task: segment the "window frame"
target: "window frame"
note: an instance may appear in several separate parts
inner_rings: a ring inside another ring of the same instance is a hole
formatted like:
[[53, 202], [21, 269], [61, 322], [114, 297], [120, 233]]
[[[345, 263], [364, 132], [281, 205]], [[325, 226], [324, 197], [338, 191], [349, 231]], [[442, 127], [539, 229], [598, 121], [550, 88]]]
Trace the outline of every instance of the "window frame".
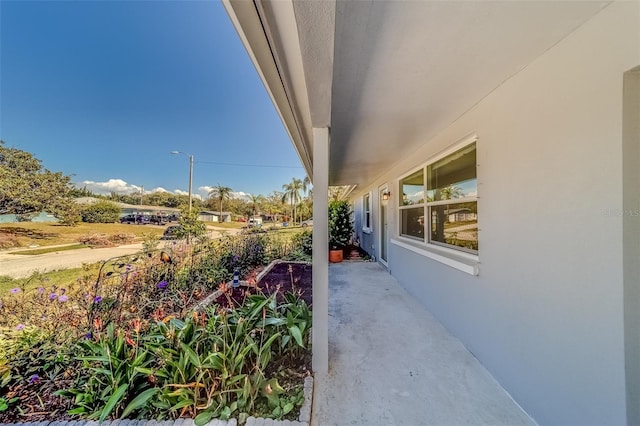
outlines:
[[[436, 250], [440, 253], [450, 253], [462, 256], [469, 259], [477, 260], [480, 251], [432, 240], [431, 230], [432, 208], [445, 205], [471, 203], [475, 202], [477, 211], [478, 193], [478, 162], [477, 158], [478, 146], [478, 136], [473, 135], [458, 142], [431, 158], [420, 166], [412, 169], [398, 178], [397, 183], [398, 192], [400, 196], [397, 204], [398, 208], [398, 217], [396, 221], [398, 239], [404, 241], [403, 246], [416, 244], [420, 247]], [[428, 167], [472, 144], [476, 144], [476, 195], [429, 202], [427, 196], [428, 190]], [[403, 205], [403, 180], [418, 172], [422, 171], [423, 203]], [[422, 208], [423, 216], [423, 237], [418, 237], [402, 233], [402, 210]]]
[[362, 216], [362, 231], [368, 234], [372, 232], [372, 216], [371, 212], [372, 200], [372, 196], [371, 192], [367, 192], [369, 193], [364, 194], [362, 198], [363, 203]]

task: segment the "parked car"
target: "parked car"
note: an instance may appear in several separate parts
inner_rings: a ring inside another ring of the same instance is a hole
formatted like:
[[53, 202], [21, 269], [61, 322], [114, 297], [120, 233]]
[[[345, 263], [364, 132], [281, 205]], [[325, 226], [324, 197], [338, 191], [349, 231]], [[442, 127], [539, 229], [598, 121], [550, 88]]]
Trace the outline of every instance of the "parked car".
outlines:
[[262, 227], [262, 219], [260, 218], [251, 218], [248, 220], [247, 227], [250, 228], [258, 228]]
[[150, 223], [150, 221], [149, 216], [138, 214], [129, 214], [120, 218], [120, 223], [135, 224], [146, 224]]
[[155, 215], [151, 215], [149, 219], [150, 223], [159, 225], [163, 225], [167, 223], [168, 223], [168, 216], [161, 214], [153, 214]]
[[313, 218], [311, 218], [307, 220], [301, 222], [301, 226], [304, 227], [313, 226]]

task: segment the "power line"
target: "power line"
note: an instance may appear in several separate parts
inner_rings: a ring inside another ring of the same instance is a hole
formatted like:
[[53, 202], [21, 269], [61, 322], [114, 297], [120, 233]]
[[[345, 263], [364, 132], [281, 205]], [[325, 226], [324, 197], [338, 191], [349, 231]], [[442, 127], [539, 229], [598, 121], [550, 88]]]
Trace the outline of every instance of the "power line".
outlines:
[[274, 165], [254, 164], [232, 163], [223, 162], [203, 161], [198, 160], [194, 163], [199, 163], [208, 164], [228, 166], [249, 167], [253, 167], [276, 168], [283, 168], [298, 169], [302, 169], [302, 166], [294, 166]]

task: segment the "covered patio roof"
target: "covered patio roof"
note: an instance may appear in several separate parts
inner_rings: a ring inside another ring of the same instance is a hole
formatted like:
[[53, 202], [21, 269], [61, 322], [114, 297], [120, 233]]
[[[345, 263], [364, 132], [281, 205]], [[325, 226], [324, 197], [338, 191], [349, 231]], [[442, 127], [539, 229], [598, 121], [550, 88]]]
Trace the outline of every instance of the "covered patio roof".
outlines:
[[222, 0], [280, 115], [309, 176], [313, 176], [313, 128], [330, 127], [329, 185], [367, 185], [396, 162], [427, 142], [495, 89], [569, 34], [611, 2], [605, 1], [476, 1], [452, 2], [430, 1], [298, 1]]

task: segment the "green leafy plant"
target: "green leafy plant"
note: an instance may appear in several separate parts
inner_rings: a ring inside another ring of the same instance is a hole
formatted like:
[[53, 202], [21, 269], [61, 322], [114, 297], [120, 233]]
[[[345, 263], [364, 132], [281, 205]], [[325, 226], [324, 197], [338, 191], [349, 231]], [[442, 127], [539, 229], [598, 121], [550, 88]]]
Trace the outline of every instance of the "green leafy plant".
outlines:
[[353, 234], [353, 225], [351, 217], [351, 211], [349, 203], [344, 200], [334, 200], [329, 203], [329, 244], [331, 249], [336, 249], [344, 247], [348, 244]]
[[[311, 310], [294, 295], [245, 295], [243, 306], [233, 309], [222, 309], [214, 305], [202, 313], [189, 310], [222, 282], [228, 281], [235, 267], [246, 273], [267, 262], [274, 256], [292, 252], [297, 243], [265, 233], [191, 243], [172, 241], [159, 250], [111, 259], [103, 264], [98, 273], [90, 271], [62, 287], [48, 285], [37, 276], [31, 282], [17, 281], [15, 289], [0, 295], [0, 394], [8, 412], [25, 410], [22, 391], [26, 383], [35, 399], [35, 389], [44, 389], [64, 399], [55, 409], [69, 410], [71, 415], [89, 419], [194, 417], [200, 425], [213, 418], [226, 418], [243, 413], [278, 418], [291, 418], [300, 390], [288, 380], [284, 367], [305, 358], [310, 346]], [[284, 391], [270, 397], [263, 390], [273, 378]], [[37, 400], [29, 400], [31, 405], [44, 413]], [[16, 391], [21, 400], [12, 399]]]

